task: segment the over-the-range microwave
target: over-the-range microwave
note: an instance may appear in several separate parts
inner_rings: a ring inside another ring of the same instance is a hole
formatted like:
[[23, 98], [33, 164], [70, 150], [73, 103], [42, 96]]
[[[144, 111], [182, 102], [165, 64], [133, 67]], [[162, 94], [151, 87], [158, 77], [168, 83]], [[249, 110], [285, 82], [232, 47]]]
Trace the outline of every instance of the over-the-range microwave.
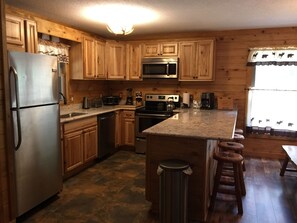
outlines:
[[142, 61], [142, 75], [143, 79], [162, 78], [178, 78], [178, 58], [174, 57], [175, 58], [143, 58]]

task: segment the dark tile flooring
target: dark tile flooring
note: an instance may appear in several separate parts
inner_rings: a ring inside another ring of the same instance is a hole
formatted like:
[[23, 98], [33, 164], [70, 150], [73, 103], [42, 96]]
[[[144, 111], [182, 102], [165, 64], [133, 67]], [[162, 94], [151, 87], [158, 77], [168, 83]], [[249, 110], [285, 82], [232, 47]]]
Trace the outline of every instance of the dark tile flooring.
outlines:
[[[89, 168], [64, 182], [64, 187], [58, 198], [52, 199], [32, 212], [22, 218], [17, 220], [17, 222], [33, 223], [37, 222], [48, 223], [135, 223], [154, 223], [158, 222], [158, 218], [150, 213], [150, 203], [145, 200], [145, 177], [144, 173], [145, 165], [145, 156], [126, 151], [120, 151], [107, 159]], [[247, 194], [243, 199], [243, 204], [244, 212], [243, 216], [237, 216], [237, 208], [234, 202], [228, 202], [217, 199], [214, 211], [210, 213], [207, 222], [218, 223], [233, 223], [237, 222], [248, 223], [289, 223], [297, 222], [297, 178], [295, 173], [286, 173], [284, 177], [279, 176], [280, 161], [276, 160], [254, 159], [246, 158], [246, 164], [245, 181], [247, 190]]]

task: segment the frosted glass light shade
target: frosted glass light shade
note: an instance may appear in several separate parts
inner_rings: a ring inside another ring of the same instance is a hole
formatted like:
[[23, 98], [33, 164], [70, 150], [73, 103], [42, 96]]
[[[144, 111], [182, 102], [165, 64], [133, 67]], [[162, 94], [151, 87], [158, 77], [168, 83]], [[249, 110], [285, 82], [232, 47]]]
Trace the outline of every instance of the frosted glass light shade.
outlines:
[[129, 25], [117, 24], [107, 24], [107, 28], [110, 32], [115, 34], [118, 35], [127, 35], [133, 32], [134, 28], [133, 25]]

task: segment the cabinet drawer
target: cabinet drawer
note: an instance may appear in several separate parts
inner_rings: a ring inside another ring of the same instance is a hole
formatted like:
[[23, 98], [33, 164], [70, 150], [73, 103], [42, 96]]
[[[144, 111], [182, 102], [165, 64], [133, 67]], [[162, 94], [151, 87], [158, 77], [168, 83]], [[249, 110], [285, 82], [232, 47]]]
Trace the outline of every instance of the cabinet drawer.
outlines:
[[74, 131], [95, 125], [97, 125], [97, 116], [92, 116], [94, 117], [90, 117], [82, 119], [77, 120], [70, 122], [64, 124], [64, 134], [70, 132]]
[[128, 111], [123, 111], [122, 116], [123, 114], [123, 118], [132, 118], [132, 120], [135, 116], [135, 111], [130, 111], [126, 110]]

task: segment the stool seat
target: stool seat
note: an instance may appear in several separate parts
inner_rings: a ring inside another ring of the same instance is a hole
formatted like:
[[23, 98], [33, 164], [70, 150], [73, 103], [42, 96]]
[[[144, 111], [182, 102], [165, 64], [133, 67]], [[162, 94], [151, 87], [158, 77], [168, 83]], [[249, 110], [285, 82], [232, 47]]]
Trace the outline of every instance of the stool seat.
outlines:
[[236, 134], [243, 134], [243, 130], [238, 128], [236, 128], [235, 131]]
[[213, 156], [214, 159], [219, 161], [223, 161], [227, 163], [241, 163], [243, 161], [243, 157], [239, 154], [231, 152], [222, 152], [218, 153], [215, 153]]
[[[220, 145], [218, 145], [221, 150], [226, 151], [232, 151], [241, 155], [242, 157], [243, 155], [243, 153], [244, 145], [240, 143], [232, 141], [223, 141], [218, 144]], [[242, 161], [243, 169], [244, 172], [246, 170], [244, 161]]]
[[[214, 184], [213, 191], [210, 203], [210, 210], [214, 209], [213, 208], [217, 193], [230, 194], [235, 195], [237, 203], [238, 211], [239, 214], [243, 214], [243, 212], [242, 201], [241, 196], [246, 194], [246, 190], [245, 188], [243, 175], [242, 166], [241, 164], [243, 160], [243, 158], [240, 154], [232, 152], [218, 152], [214, 153], [213, 158], [218, 161], [217, 167]], [[230, 180], [226, 181], [226, 175], [223, 175], [223, 167], [225, 163], [231, 163], [232, 165], [233, 171], [230, 175]], [[231, 189], [225, 188], [226, 186], [228, 187], [232, 186], [232, 188]], [[221, 188], [220, 185], [224, 186], [224, 188]], [[232, 190], [233, 186], [235, 188]]]
[[235, 152], [239, 152], [243, 150], [244, 149], [244, 145], [240, 143], [234, 142], [222, 141], [224, 142], [220, 142], [219, 145], [219, 147], [224, 150], [231, 150]]
[[234, 140], [238, 142], [239, 141], [243, 141], [245, 138], [243, 135], [235, 133], [234, 136]]

